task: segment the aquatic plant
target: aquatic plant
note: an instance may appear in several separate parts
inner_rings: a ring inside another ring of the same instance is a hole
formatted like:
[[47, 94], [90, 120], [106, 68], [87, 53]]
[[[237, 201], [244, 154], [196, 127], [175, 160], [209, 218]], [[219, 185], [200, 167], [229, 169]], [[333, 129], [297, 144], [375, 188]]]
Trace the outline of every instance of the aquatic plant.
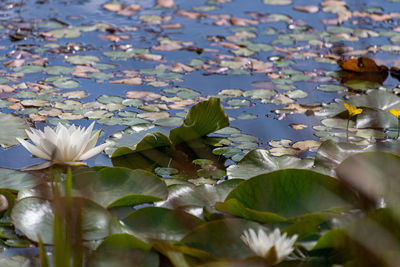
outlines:
[[294, 249], [293, 246], [298, 236], [294, 235], [289, 238], [286, 233], [281, 234], [280, 229], [276, 228], [268, 234], [263, 229], [259, 229], [257, 232], [253, 229], [249, 229], [244, 231], [241, 237], [245, 244], [249, 246], [252, 251], [259, 256], [264, 257], [268, 260], [270, 264], [275, 264], [283, 261], [286, 257], [292, 253]]
[[47, 167], [54, 163], [69, 165], [87, 165], [82, 161], [90, 158], [104, 150], [110, 143], [105, 143], [98, 146], [95, 146], [101, 132], [100, 130], [92, 135], [92, 131], [94, 126], [94, 122], [87, 128], [83, 128], [72, 125], [67, 127], [59, 123], [55, 129], [55, 130], [47, 126], [43, 131], [32, 128], [25, 131], [33, 143], [32, 144], [22, 139], [17, 137], [17, 140], [30, 152], [35, 156], [50, 161], [41, 166], [41, 168]]
[[347, 121], [346, 130], [346, 137], [347, 143], [349, 140], [348, 133], [349, 123], [351, 118], [359, 114], [361, 114], [363, 110], [361, 108], [357, 108], [356, 106], [349, 105], [351, 104], [344, 103], [344, 105], [348, 112], [349, 116]]

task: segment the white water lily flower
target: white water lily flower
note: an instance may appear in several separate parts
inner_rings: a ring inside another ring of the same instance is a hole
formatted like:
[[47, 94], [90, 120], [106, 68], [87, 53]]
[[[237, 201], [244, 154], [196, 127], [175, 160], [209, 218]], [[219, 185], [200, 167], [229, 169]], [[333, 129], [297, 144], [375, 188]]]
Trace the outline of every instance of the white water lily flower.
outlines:
[[276, 263], [280, 262], [285, 259], [288, 255], [292, 253], [294, 249], [293, 246], [298, 236], [294, 235], [289, 238], [286, 237], [286, 233], [281, 234], [280, 230], [277, 227], [274, 231], [267, 234], [263, 229], [259, 229], [257, 234], [255, 230], [251, 229], [245, 230], [241, 238], [248, 247], [257, 255], [263, 257], [267, 257], [271, 249], [274, 247], [276, 253], [277, 261]]
[[90, 158], [96, 155], [105, 149], [110, 143], [105, 143], [96, 147], [95, 146], [101, 131], [100, 130], [92, 135], [92, 131], [94, 126], [94, 121], [87, 129], [85, 128], [77, 127], [74, 125], [67, 127], [59, 123], [54, 131], [51, 127], [45, 127], [43, 131], [32, 128], [26, 132], [33, 144], [30, 143], [20, 138], [16, 138], [25, 148], [35, 156], [41, 158], [57, 163], [71, 165], [85, 165], [82, 161]]

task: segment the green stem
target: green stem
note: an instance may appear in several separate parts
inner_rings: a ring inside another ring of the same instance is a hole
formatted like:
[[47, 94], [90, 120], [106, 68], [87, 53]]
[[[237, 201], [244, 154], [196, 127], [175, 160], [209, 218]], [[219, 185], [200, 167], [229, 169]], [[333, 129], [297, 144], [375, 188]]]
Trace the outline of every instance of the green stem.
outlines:
[[398, 118], [398, 124], [397, 131], [397, 135], [395, 139], [397, 140], [399, 138], [400, 132], [400, 118]]
[[349, 142], [349, 124], [351, 116], [350, 118], [350, 115], [347, 121], [346, 130], [346, 141]]
[[71, 167], [68, 167], [67, 172], [66, 182], [65, 186], [65, 190], [66, 196], [67, 198], [71, 198], [72, 194], [72, 172]]

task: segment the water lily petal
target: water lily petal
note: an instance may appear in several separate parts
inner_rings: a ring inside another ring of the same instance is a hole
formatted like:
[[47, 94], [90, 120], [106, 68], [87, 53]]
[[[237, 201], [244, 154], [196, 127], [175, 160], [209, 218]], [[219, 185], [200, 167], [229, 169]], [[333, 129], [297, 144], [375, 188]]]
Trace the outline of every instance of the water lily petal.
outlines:
[[82, 155], [80, 156], [79, 160], [85, 160], [94, 156], [101, 152], [107, 147], [112, 144], [108, 143], [105, 143], [103, 144], [91, 149]]
[[37, 157], [42, 158], [47, 160], [51, 160], [51, 156], [46, 154], [46, 153], [30, 143], [20, 138], [16, 138], [27, 150]]
[[91, 138], [88, 141], [83, 153], [84, 153], [95, 147], [96, 144], [101, 132], [101, 130], [99, 130], [94, 134], [93, 134]]

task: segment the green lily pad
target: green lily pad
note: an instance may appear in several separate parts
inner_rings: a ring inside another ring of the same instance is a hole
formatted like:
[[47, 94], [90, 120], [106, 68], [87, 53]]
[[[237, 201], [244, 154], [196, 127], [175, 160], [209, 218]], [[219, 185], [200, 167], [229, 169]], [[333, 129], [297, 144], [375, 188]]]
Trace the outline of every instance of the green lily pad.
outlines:
[[63, 29], [58, 29], [49, 31], [49, 32], [53, 37], [58, 39], [61, 38], [76, 38], [80, 36], [81, 34], [79, 30], [75, 28], [61, 28]]
[[193, 187], [185, 185], [176, 185], [169, 187], [169, 195], [167, 200], [157, 203], [158, 206], [170, 208], [176, 208], [180, 207], [182, 208], [189, 207], [191, 208], [195, 206], [198, 207], [213, 207], [217, 201], [223, 201], [229, 192], [239, 184], [243, 180], [239, 179], [233, 179], [231, 180], [225, 181], [216, 185], [202, 185]]
[[304, 216], [315, 214], [316, 217], [322, 217], [329, 216], [330, 212], [336, 209], [340, 209], [353, 203], [357, 198], [351, 191], [345, 190], [337, 179], [308, 170], [296, 169], [284, 169], [256, 176], [243, 182], [230, 192], [223, 203], [217, 203], [216, 209], [228, 211], [235, 215], [242, 216], [246, 218], [259, 220], [263, 222], [285, 220], [285, 218]]
[[19, 143], [16, 138], [17, 137], [24, 138], [22, 139], [27, 138], [27, 135], [25, 131], [29, 128], [28, 125], [25, 120], [11, 114], [8, 114], [0, 113], [0, 124], [3, 125], [7, 125], [7, 127], [1, 127], [0, 130], [0, 145], [5, 148], [9, 147], [13, 145], [19, 144]]
[[255, 90], [248, 90], [243, 93], [244, 96], [246, 97], [250, 97], [253, 99], [269, 99], [271, 96], [276, 95], [276, 91], [272, 90], [262, 89], [257, 89]]
[[196, 217], [190, 214], [180, 210], [174, 210], [158, 207], [146, 207], [133, 212], [124, 219], [123, 218], [123, 223], [128, 226], [135, 235], [146, 240], [155, 240], [178, 241], [191, 230], [203, 223], [203, 221]]
[[13, 170], [10, 169], [0, 168], [0, 188], [2, 188], [14, 190], [18, 191], [27, 188], [31, 188], [41, 183], [41, 180], [30, 174], [30, 173]]
[[262, 227], [257, 223], [241, 219], [225, 219], [223, 220], [219, 220], [208, 222], [198, 227], [188, 234], [181, 240], [185, 245], [206, 251], [216, 258], [239, 258], [243, 259], [254, 255], [253, 253], [249, 248], [241, 239], [244, 230], [251, 229], [249, 228], [256, 229]]
[[[29, 197], [21, 200], [16, 203], [11, 213], [11, 218], [15, 227], [23, 233], [30, 239], [37, 242], [39, 235], [43, 243], [48, 244], [53, 244], [53, 233], [54, 213], [52, 209], [52, 205], [50, 201], [39, 198]], [[82, 232], [84, 240], [97, 240], [106, 237], [109, 233], [108, 224], [112, 216], [102, 207], [88, 200], [73, 198], [81, 203], [82, 203]]]
[[73, 70], [72, 68], [63, 66], [50, 66], [48, 67], [47, 67], [43, 70], [48, 74], [53, 75], [57, 75], [68, 74], [72, 72]]
[[333, 170], [345, 159], [349, 156], [357, 153], [365, 151], [366, 149], [354, 144], [348, 143], [336, 143], [330, 140], [329, 140], [322, 143], [318, 149], [316, 153], [315, 160], [315, 165], [318, 167], [322, 167], [328, 170]]
[[97, 62], [101, 60], [99, 58], [95, 56], [85, 55], [74, 55], [72, 56], [68, 56], [66, 59], [67, 62], [73, 64], [77, 65], [81, 65], [92, 64]]
[[53, 80], [53, 85], [57, 87], [62, 88], [68, 89], [75, 88], [79, 86], [79, 82], [68, 78], [66, 77], [60, 77], [60, 78], [54, 81]]
[[229, 166], [227, 169], [227, 174], [229, 179], [237, 178], [244, 179], [248, 179], [252, 177], [260, 174], [264, 174], [275, 170], [287, 168], [302, 168], [307, 169], [313, 167], [313, 160], [309, 159], [301, 159], [293, 156], [289, 156], [273, 157], [267, 150], [263, 149], [255, 149], [246, 154], [245, 156], [238, 164]]
[[354, 189], [370, 199], [377, 201], [383, 197], [388, 206], [399, 206], [400, 202], [400, 181], [399, 177], [400, 167], [400, 157], [397, 155], [381, 152], [366, 152], [353, 155], [345, 159], [336, 169], [337, 176], [347, 184], [351, 185]]
[[345, 91], [348, 89], [345, 87], [340, 85], [330, 84], [322, 84], [317, 87], [318, 90], [328, 92], [340, 92]]
[[159, 266], [159, 255], [153, 251], [150, 251], [151, 245], [146, 243], [131, 235], [127, 234], [114, 234], [107, 237], [92, 254], [89, 259], [88, 266], [102, 266], [100, 267], [113, 266], [122, 267], [127, 265], [132, 266], [155, 267]]
[[114, 103], [119, 104], [124, 100], [124, 98], [117, 96], [113, 96], [101, 95], [101, 96], [97, 98], [97, 101], [104, 104]]
[[41, 66], [33, 65], [26, 65], [28, 66], [23, 66], [14, 68], [14, 71], [17, 72], [28, 74], [31, 73], [35, 73], [43, 71], [45, 69]]
[[228, 117], [225, 113], [221, 104], [220, 103], [220, 99], [216, 98], [210, 98], [209, 100], [201, 102], [193, 106], [189, 111], [184, 121], [183, 125], [170, 131], [170, 138], [173, 143], [178, 143], [189, 140], [198, 138], [223, 128], [229, 125]]
[[151, 173], [146, 172], [142, 170], [133, 170], [122, 168], [104, 168], [98, 172], [92, 171], [87, 171], [73, 176], [74, 180], [73, 185], [77, 195], [83, 197], [87, 197], [101, 206], [108, 208], [118, 206], [132, 206], [140, 204], [163, 200], [168, 194], [166, 185], [158, 177]]

